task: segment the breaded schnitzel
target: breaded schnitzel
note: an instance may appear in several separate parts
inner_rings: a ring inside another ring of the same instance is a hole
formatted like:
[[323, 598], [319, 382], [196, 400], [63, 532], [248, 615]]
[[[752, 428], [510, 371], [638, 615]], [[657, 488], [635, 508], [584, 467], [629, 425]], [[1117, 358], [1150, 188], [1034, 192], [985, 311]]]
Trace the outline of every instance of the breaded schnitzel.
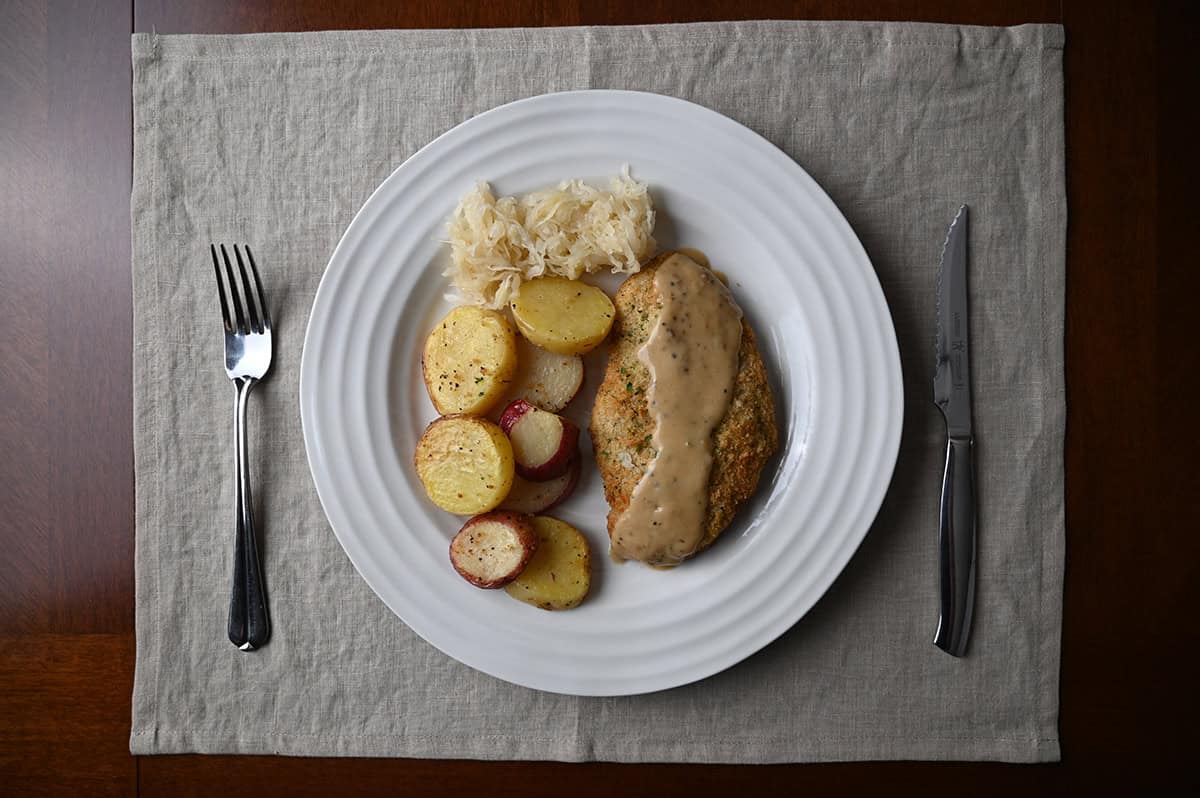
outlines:
[[[590, 432], [609, 507], [608, 524], [610, 538], [621, 516], [628, 510], [635, 488], [657, 455], [654, 444], [655, 422], [647, 398], [652, 373], [637, 355], [658, 324], [663, 305], [654, 277], [657, 269], [672, 253], [663, 253], [625, 281], [615, 296], [616, 315], [610, 340], [606, 373], [595, 400], [590, 423]], [[681, 555], [690, 556], [712, 544], [732, 519], [738, 508], [754, 494], [762, 469], [776, 449], [778, 436], [774, 407], [767, 372], [757, 350], [753, 331], [743, 319], [732, 393], [725, 415], [715, 427], [703, 528], [694, 549]], [[674, 565], [681, 557], [650, 553], [643, 558], [652, 565]]]

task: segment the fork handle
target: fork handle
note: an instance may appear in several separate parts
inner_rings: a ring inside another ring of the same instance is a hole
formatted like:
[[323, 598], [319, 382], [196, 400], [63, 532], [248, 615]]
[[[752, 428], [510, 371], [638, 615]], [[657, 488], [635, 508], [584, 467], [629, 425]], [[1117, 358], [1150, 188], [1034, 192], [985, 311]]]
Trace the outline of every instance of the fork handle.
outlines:
[[251, 509], [251, 496], [246, 423], [247, 398], [256, 380], [249, 378], [236, 379], [235, 431], [236, 447], [235, 463], [236, 471], [236, 526], [232, 592], [228, 624], [228, 633], [230, 641], [241, 650], [247, 651], [262, 647], [270, 638], [270, 625], [265, 587], [262, 575], [256, 535]]

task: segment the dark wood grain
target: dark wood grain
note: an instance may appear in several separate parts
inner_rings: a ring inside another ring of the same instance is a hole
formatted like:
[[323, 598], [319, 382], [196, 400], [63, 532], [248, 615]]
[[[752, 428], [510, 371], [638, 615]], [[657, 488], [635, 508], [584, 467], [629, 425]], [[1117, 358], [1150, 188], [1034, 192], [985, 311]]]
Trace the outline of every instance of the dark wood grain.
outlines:
[[[256, 795], [404, 794], [671, 795], [949, 791], [972, 794], [1139, 792], [1187, 786], [1195, 689], [1191, 686], [1200, 567], [1200, 481], [1193, 465], [1191, 407], [1199, 373], [1192, 345], [1197, 289], [1194, 186], [1195, 94], [1196, 12], [1185, 2], [1144, 6], [1113, 1], [835, 0], [831, 2], [636, 0], [560, 3], [549, 0], [500, 0], [494, 3], [183, 0], [56, 2], [27, 0], [0, 5], [0, 102], [2, 281], [0, 291], [0, 696], [0, 793], [207, 795], [238, 789]], [[133, 645], [129, 227], [129, 32], [247, 32], [357, 28], [610, 24], [747, 18], [895, 19], [995, 25], [1063, 21], [1067, 30], [1068, 306], [1067, 567], [1061, 717], [1064, 763], [1030, 767], [991, 764], [877, 763], [752, 767], [177, 756], [134, 759], [127, 754]]]
[[3, 207], [5, 231], [2, 329], [4, 390], [3, 431], [3, 551], [15, 560], [0, 570], [0, 631], [39, 630], [79, 634], [132, 632], [133, 542], [130, 225], [128, 206], [132, 149], [129, 46], [131, 3], [4, 4], [5, 109], [5, 161], [11, 152], [15, 168], [5, 179]]
[[1070, 775], [1059, 768], [1025, 768], [993, 764], [867, 763], [756, 766], [583, 763], [396, 760], [251, 759], [243, 757], [184, 757], [144, 758], [141, 785], [142, 796], [208, 795], [218, 791], [226, 779], [236, 779], [260, 796], [327, 796], [349, 788], [355, 795], [478, 795], [490, 792], [530, 798], [608, 798], [646, 795], [687, 798], [739, 795], [786, 796], [824, 793], [838, 795], [912, 794], [922, 790], [963, 790], [965, 795], [1011, 797], [1016, 790], [1026, 790], [1032, 785], [1062, 789]]
[[961, 0], [957, 2], [921, 2], [917, 0], [897, 0], [877, 2], [858, 2], [854, 0], [795, 1], [779, 0], [713, 0], [701, 3], [688, 3], [677, 0], [606, 0], [605, 2], [581, 3], [581, 24], [649, 24], [671, 22], [716, 21], [759, 19], [917, 21], [958, 24], [1007, 25], [1042, 22], [1051, 23], [1061, 22], [1061, 4], [1053, 0], [1022, 0], [1018, 2], [995, 2], [991, 0]]
[[31, 634], [0, 636], [0, 794], [15, 796], [46, 793], [86, 796], [133, 795], [137, 788], [137, 763], [128, 753], [129, 707], [134, 661], [134, 641], [130, 634]]
[[[1160, 753], [1138, 745], [1127, 729], [1145, 727], [1161, 706], [1159, 693], [1176, 667], [1160, 650], [1158, 615], [1169, 605], [1169, 580], [1156, 579], [1155, 570], [1168, 567], [1177, 530], [1162, 526], [1152, 498], [1159, 472], [1153, 433], [1157, 401], [1153, 371], [1158, 280], [1156, 231], [1159, 158], [1154, 145], [1159, 120], [1154, 107], [1155, 24], [1131, 5], [1072, 3], [1065, 8], [1071, 35], [1066, 53], [1069, 228], [1068, 232], [1067, 379], [1069, 410], [1066, 457], [1069, 546], [1064, 636], [1061, 728], [1067, 755], [1090, 763], [1121, 755], [1151, 761]], [[1173, 750], [1178, 743], [1165, 735], [1159, 743]], [[1124, 683], [1137, 689], [1112, 689]]]
[[368, 2], [348, 3], [335, 0], [308, 0], [304, 2], [282, 3], [271, 0], [206, 0], [200, 3], [181, 0], [139, 0], [135, 5], [135, 28], [138, 32], [181, 33], [239, 33], [341, 29], [450, 28], [478, 27], [557, 26], [581, 24], [578, 4], [545, 0], [503, 0], [499, 2], [447, 2], [443, 0], [407, 0], [403, 2]]
[[44, 9], [33, 5], [11, 4], [0, 6], [0, 52], [5, 53], [0, 79], [0, 143], [5, 186], [0, 192], [0, 230], [3, 234], [0, 294], [0, 443], [0, 541], [7, 561], [0, 569], [0, 634], [31, 632], [48, 627], [50, 615], [48, 542], [51, 520], [49, 493], [48, 399], [47, 238], [44, 221], [49, 199], [43, 185], [48, 163], [45, 135], [48, 124], [48, 64], [45, 50], [46, 20]]
[[0, 227], [3, 237], [0, 265], [0, 652], [0, 793], [13, 796], [38, 793], [129, 794], [136, 789], [136, 761], [128, 755], [133, 658], [133, 532], [130, 242], [128, 205], [131, 159], [129, 40], [132, 2], [7, 2], [0, 5], [0, 179]]
[[51, 200], [46, 218], [49, 436], [51, 630], [70, 633], [115, 633], [132, 631], [133, 552], [132, 527], [132, 314], [129, 194], [131, 185], [132, 122], [129, 4], [122, 2], [53, 2], [47, 38], [50, 101], [48, 109], [46, 189]]

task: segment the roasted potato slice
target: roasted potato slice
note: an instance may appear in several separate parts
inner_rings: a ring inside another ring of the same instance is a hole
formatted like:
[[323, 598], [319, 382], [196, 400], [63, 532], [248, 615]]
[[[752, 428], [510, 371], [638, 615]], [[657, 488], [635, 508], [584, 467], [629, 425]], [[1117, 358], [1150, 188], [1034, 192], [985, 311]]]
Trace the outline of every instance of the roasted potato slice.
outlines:
[[509, 304], [518, 329], [533, 344], [560, 355], [577, 355], [586, 353], [602, 343], [612, 326], [615, 310], [611, 299], [600, 289], [579, 281], [556, 277], [543, 277], [522, 283], [518, 297]]
[[461, 306], [450, 311], [431, 332], [425, 342], [422, 359], [423, 379], [434, 407], [441, 414], [483, 415], [507, 393], [517, 367], [516, 335], [510, 322], [502, 313], [474, 306]]
[[557, 478], [542, 482], [527, 481], [518, 474], [514, 477], [513, 485], [505, 499], [499, 509], [512, 510], [525, 513], [541, 513], [553, 508], [571, 496], [578, 484], [581, 473], [581, 457], [575, 456], [567, 472]]
[[508, 435], [514, 451], [515, 469], [520, 476], [533, 481], [545, 481], [557, 478], [568, 471], [573, 460], [577, 459], [578, 451], [579, 430], [574, 423], [562, 416], [544, 411], [524, 400], [518, 399], [509, 404], [503, 412], [499, 424], [502, 430]]
[[487, 420], [465, 415], [452, 415], [437, 419], [428, 426], [417, 445], [414, 460], [418, 476], [431, 500], [442, 509], [455, 514], [472, 515], [490, 511], [502, 502], [511, 488], [514, 472], [513, 450], [508, 438], [497, 425]]
[[523, 399], [544, 410], [555, 413], [561, 412], [578, 395], [583, 384], [585, 372], [582, 357], [559, 355], [532, 344], [522, 334], [517, 337], [518, 359], [517, 369], [504, 401], [498, 403], [493, 409], [493, 413], [516, 399]]
[[523, 570], [537, 549], [539, 540], [534, 530], [531, 516], [522, 513], [506, 511], [494, 511], [471, 518], [450, 542], [449, 554], [452, 565], [460, 575], [477, 587], [485, 589], [499, 588], [515, 579]]
[[532, 522], [539, 541], [537, 550], [520, 575], [505, 587], [510, 596], [537, 607], [548, 610], [564, 610], [578, 606], [588, 593], [590, 586], [590, 551], [586, 538], [572, 526], [550, 516], [535, 516]]

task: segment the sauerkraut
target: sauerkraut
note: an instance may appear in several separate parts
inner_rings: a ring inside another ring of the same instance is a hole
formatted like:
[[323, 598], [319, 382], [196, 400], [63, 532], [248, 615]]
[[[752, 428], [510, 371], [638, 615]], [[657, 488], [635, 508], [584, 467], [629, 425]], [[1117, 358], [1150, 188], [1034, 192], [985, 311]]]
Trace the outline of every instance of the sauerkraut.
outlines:
[[496, 309], [505, 306], [519, 291], [522, 281], [549, 274], [577, 280], [582, 274], [608, 269], [618, 273], [634, 273], [656, 250], [653, 234], [655, 214], [647, 185], [632, 179], [627, 168], [611, 180], [609, 189], [598, 189], [579, 180], [567, 180], [554, 187], [519, 196], [495, 197], [488, 183], [481, 182], [463, 197], [446, 225], [453, 262], [445, 274], [451, 278], [460, 301]]

